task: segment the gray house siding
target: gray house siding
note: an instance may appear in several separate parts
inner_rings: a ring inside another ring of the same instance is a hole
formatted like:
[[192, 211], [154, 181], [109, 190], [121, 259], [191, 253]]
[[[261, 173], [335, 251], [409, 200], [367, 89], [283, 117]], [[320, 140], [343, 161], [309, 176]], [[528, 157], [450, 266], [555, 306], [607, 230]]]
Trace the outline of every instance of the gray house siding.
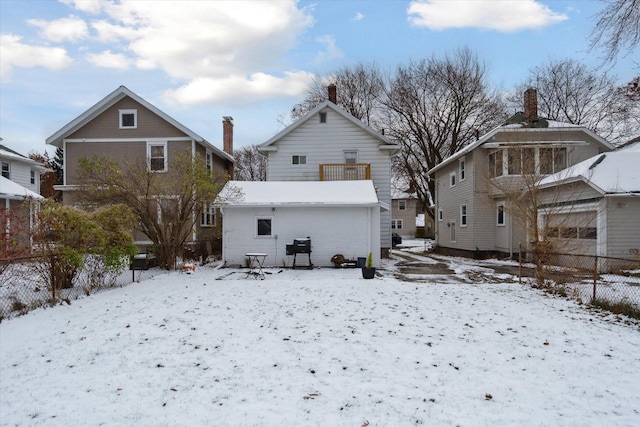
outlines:
[[[436, 179], [436, 241], [439, 248], [471, 252], [475, 251], [511, 253], [517, 252], [520, 244], [527, 249], [529, 237], [526, 232], [527, 226], [520, 221], [509, 212], [509, 206], [505, 206], [504, 225], [497, 225], [497, 208], [498, 204], [507, 202], [502, 195], [502, 187], [522, 188], [525, 177], [521, 175], [503, 175], [492, 179], [489, 174], [489, 154], [497, 150], [503, 150], [525, 146], [536, 147], [535, 165], [540, 164], [539, 146], [567, 147], [567, 165], [572, 165], [611, 149], [606, 144], [581, 127], [567, 127], [529, 128], [501, 127], [457, 153], [437, 166], [431, 174]], [[460, 206], [467, 204], [467, 229], [460, 226]], [[465, 162], [466, 177], [465, 181], [460, 181], [459, 162], [463, 157]], [[456, 187], [450, 185], [451, 173], [456, 173]], [[451, 230], [455, 221], [455, 242], [451, 242]], [[442, 209], [443, 220], [438, 222], [438, 209]], [[505, 159], [504, 163], [505, 173], [507, 168]], [[500, 183], [496, 187], [492, 182]]]
[[614, 257], [640, 257], [640, 198], [636, 197], [609, 197], [607, 201], [607, 255]]

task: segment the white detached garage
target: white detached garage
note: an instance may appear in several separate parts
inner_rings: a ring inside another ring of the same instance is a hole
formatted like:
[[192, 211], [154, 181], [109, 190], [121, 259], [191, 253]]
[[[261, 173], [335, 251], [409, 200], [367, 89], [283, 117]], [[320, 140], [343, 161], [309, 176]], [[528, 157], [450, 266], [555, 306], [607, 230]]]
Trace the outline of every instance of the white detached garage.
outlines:
[[[311, 260], [314, 266], [333, 266], [330, 260], [335, 254], [342, 254], [348, 259], [355, 259], [372, 253], [374, 266], [379, 267], [380, 259], [380, 210], [390, 208], [379, 201], [372, 180], [354, 181], [229, 181], [221, 192], [218, 200], [223, 218], [222, 256], [226, 266], [245, 266], [246, 253], [267, 253], [264, 266], [293, 266], [293, 256], [286, 254], [286, 246], [292, 244], [294, 239], [311, 238]], [[308, 260], [306, 255], [297, 259], [297, 265], [305, 265]]]

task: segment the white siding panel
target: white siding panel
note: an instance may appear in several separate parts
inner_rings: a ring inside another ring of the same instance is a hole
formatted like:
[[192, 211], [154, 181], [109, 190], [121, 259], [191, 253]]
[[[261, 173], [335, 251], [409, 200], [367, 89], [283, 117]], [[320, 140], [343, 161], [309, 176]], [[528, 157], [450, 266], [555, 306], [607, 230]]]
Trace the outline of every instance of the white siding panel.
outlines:
[[[348, 258], [365, 257], [371, 250], [376, 258], [376, 265], [379, 259], [372, 247], [378, 241], [377, 236], [371, 236], [372, 229], [377, 231], [377, 225], [371, 222], [380, 219], [375, 213], [376, 208], [354, 207], [320, 207], [299, 208], [277, 207], [273, 211], [269, 208], [224, 208], [223, 257], [227, 266], [244, 266], [245, 254], [249, 252], [262, 252], [268, 254], [264, 264], [270, 266], [292, 266], [293, 256], [286, 256], [286, 244], [292, 244], [295, 238], [310, 237], [312, 242], [311, 262], [317, 266], [333, 266], [330, 260], [332, 256], [339, 253]], [[255, 236], [255, 223], [258, 216], [272, 218], [272, 236], [268, 238]], [[306, 265], [308, 260], [307, 255], [298, 255], [297, 265]]]
[[612, 197], [608, 199], [607, 210], [607, 227], [608, 229], [606, 234], [607, 256], [618, 257], [626, 257], [637, 256], [640, 250], [640, 199], [629, 197]]
[[[358, 163], [367, 163], [371, 165], [371, 177], [376, 188], [379, 200], [391, 207], [391, 197], [390, 178], [391, 160], [387, 150], [380, 150], [379, 146], [382, 142], [333, 111], [327, 109], [327, 123], [320, 123], [319, 117], [312, 117], [305, 124], [284, 137], [276, 143], [278, 152], [268, 152], [267, 177], [268, 181], [288, 181], [292, 180], [313, 181], [319, 180], [319, 164], [344, 163], [344, 151], [358, 151]], [[380, 247], [391, 248], [391, 211], [385, 211], [380, 214]], [[291, 155], [307, 155], [307, 166], [291, 165]]]

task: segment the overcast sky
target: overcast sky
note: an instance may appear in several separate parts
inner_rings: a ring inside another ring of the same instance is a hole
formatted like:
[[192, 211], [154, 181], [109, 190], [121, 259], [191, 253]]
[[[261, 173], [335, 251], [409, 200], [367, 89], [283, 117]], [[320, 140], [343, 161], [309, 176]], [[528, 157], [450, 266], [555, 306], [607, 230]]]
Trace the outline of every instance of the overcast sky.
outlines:
[[[506, 90], [526, 78], [529, 69], [551, 58], [573, 58], [590, 65], [599, 65], [598, 52], [587, 52], [594, 14], [604, 6], [600, 1], [499, 0], [349, 1], [271, 1], [17, 0], [0, 0], [1, 49], [0, 54], [0, 136], [3, 144], [26, 155], [31, 150], [55, 152], [44, 144], [44, 140], [122, 84], [222, 149], [222, 115], [234, 117], [234, 147], [262, 143], [282, 129], [282, 118], [287, 119], [292, 106], [304, 98], [306, 85], [314, 75], [324, 75], [338, 67], [363, 62], [374, 62], [384, 69], [468, 46], [488, 64], [492, 82]], [[611, 70], [623, 85], [639, 74], [640, 48], [619, 59]]]

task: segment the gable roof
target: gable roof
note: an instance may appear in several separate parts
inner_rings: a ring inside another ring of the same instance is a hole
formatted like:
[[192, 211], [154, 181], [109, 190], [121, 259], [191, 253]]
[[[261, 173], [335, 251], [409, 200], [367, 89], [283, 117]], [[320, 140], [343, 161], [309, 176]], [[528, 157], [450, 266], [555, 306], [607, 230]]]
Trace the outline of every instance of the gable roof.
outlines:
[[224, 207], [245, 207], [276, 206], [305, 207], [314, 206], [318, 207], [337, 206], [387, 206], [379, 201], [373, 183], [369, 180], [360, 180], [358, 181], [231, 181], [227, 183], [221, 192], [217, 202]]
[[199, 135], [159, 109], [147, 101], [124, 86], [122, 85], [52, 135], [46, 139], [46, 143], [57, 147], [62, 148], [64, 138], [81, 128], [119, 101], [128, 96], [161, 118], [187, 135], [196, 142], [200, 143], [217, 154], [218, 156], [235, 163], [233, 156], [219, 149]]
[[637, 166], [640, 162], [640, 144], [625, 149], [598, 155], [581, 162], [555, 174], [543, 178], [539, 183], [540, 188], [547, 188], [573, 182], [583, 182], [590, 186], [603, 195], [611, 195], [640, 194], [640, 171]]
[[27, 164], [38, 171], [43, 172], [48, 170], [44, 165], [37, 161], [29, 158], [3, 145], [0, 145], [0, 158], [11, 160], [16, 160], [23, 163]]
[[529, 132], [533, 131], [537, 133], [542, 132], [570, 132], [579, 130], [587, 134], [604, 147], [610, 150], [614, 150], [615, 146], [608, 142], [603, 138], [587, 128], [579, 125], [544, 119], [539, 119], [535, 125], [529, 125], [524, 119], [524, 113], [516, 113], [503, 124], [498, 126], [477, 140], [467, 145], [428, 171], [426, 175], [430, 175], [462, 157], [484, 143], [488, 142], [497, 134], [501, 132]]
[[317, 106], [305, 115], [265, 142], [257, 146], [258, 151], [271, 151], [270, 146], [300, 127], [321, 111], [328, 108], [361, 129], [382, 142], [383, 144], [380, 148], [384, 149], [397, 150], [401, 148], [381, 134], [347, 112], [332, 102], [327, 100]]
[[40, 200], [44, 199], [44, 197], [14, 182], [0, 175], [0, 198], [4, 198], [9, 199], [18, 200], [30, 198]]

